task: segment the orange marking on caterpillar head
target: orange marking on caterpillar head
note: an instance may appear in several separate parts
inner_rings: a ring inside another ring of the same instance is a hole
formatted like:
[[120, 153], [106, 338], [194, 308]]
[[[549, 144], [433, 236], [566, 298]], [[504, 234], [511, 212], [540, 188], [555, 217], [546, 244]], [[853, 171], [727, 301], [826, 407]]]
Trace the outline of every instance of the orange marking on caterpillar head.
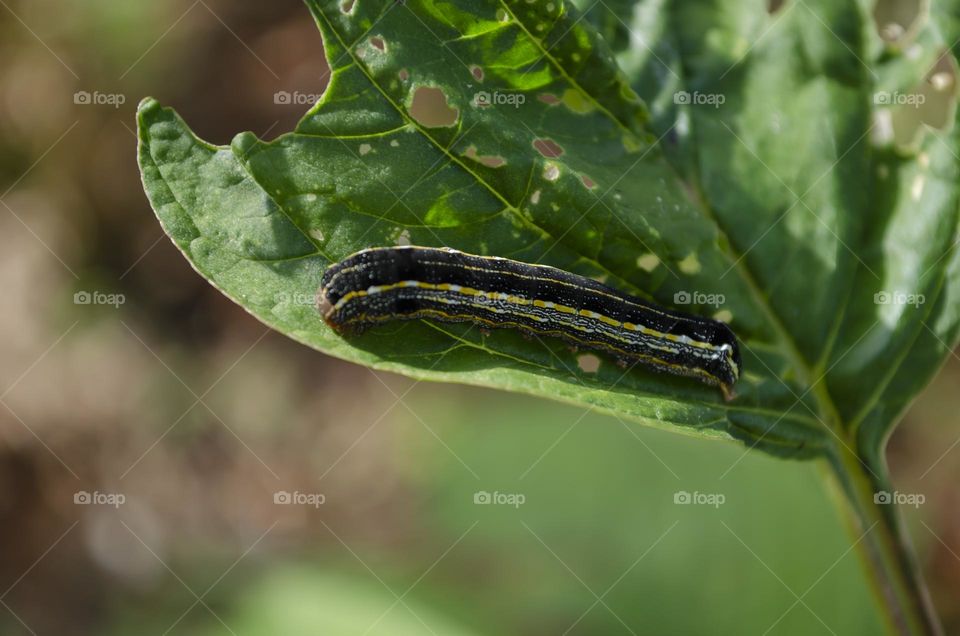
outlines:
[[321, 289], [319, 293], [316, 307], [325, 323], [337, 333], [342, 334], [346, 331], [342, 326], [331, 319], [334, 311], [334, 305], [330, 300], [324, 290]]

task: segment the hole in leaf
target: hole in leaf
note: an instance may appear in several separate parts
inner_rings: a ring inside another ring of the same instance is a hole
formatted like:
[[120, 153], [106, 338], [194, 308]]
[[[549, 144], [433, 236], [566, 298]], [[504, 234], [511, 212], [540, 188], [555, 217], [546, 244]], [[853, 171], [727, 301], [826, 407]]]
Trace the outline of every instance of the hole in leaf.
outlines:
[[768, 0], [767, 5], [767, 12], [772, 15], [781, 9], [785, 3], [785, 0]]
[[547, 158], [558, 158], [564, 154], [564, 149], [557, 143], [550, 139], [543, 139], [539, 138], [533, 141], [533, 147], [543, 156]]
[[459, 110], [449, 105], [446, 96], [442, 90], [436, 87], [420, 86], [414, 92], [409, 111], [411, 117], [426, 128], [449, 127], [457, 123], [459, 115]]
[[506, 159], [500, 156], [494, 155], [479, 155], [475, 146], [470, 146], [462, 155], [488, 167], [495, 168], [499, 168], [507, 163]]
[[648, 253], [637, 258], [636, 262], [638, 267], [649, 273], [658, 267], [661, 261], [657, 255], [652, 253]]
[[581, 181], [587, 189], [592, 189], [597, 185], [591, 178], [586, 175], [581, 175]]
[[911, 184], [911, 196], [914, 201], [919, 201], [922, 197], [926, 180], [925, 175], [921, 174], [916, 174]]
[[563, 103], [573, 112], [579, 114], [586, 114], [592, 112], [595, 106], [585, 94], [578, 89], [570, 88], [565, 91], [562, 98]]
[[376, 36], [372, 36], [369, 41], [372, 46], [381, 52], [385, 52], [387, 47], [386, 42], [382, 37]]
[[538, 96], [538, 100], [549, 105], [555, 105], [560, 103], [560, 98], [553, 94], [549, 93], [543, 93]]
[[404, 68], [405, 69], [400, 69], [398, 73], [398, 76], [400, 80], [405, 82], [409, 79], [410, 75], [408, 70]]
[[[922, 142], [926, 127], [947, 131], [952, 127], [957, 106], [957, 67], [950, 51], [945, 51], [922, 82], [906, 93], [878, 93], [875, 100], [881, 108], [888, 104], [891, 108], [877, 112], [878, 126], [887, 128], [874, 138], [880, 143], [892, 141], [899, 148], [910, 151], [916, 151]], [[885, 131], [886, 139], [881, 136]]]
[[685, 274], [692, 275], [698, 274], [701, 270], [701, 266], [697, 254], [694, 252], [690, 252], [683, 260], [678, 263], [678, 266], [681, 272]]
[[356, 0], [345, 0], [341, 3], [340, 8], [341, 12], [345, 14], [351, 14], [356, 4]]
[[878, 0], [875, 5], [873, 15], [875, 26], [881, 38], [888, 43], [895, 43], [901, 46], [915, 36], [927, 19], [929, 14], [929, 0]]
[[476, 65], [470, 65], [470, 71], [475, 80], [479, 82], [482, 82], [484, 78], [484, 72], [482, 68]]
[[579, 368], [586, 373], [596, 373], [600, 366], [601, 362], [598, 356], [591, 354], [583, 354], [578, 356], [577, 360]]
[[726, 309], [724, 309], [717, 312], [713, 315], [713, 319], [729, 324], [733, 319], [733, 315], [731, 311]]

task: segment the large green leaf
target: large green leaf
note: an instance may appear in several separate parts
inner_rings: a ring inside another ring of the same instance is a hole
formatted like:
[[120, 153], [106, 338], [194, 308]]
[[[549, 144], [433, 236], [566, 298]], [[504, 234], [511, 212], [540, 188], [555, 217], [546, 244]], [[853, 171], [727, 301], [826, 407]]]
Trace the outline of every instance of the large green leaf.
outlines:
[[[738, 438], [773, 453], [812, 456], [860, 437], [876, 449], [903, 407], [943, 361], [960, 325], [960, 265], [952, 249], [957, 229], [957, 138], [953, 132], [927, 131], [917, 152], [906, 153], [868, 133], [880, 109], [873, 95], [923, 81], [927, 69], [882, 46], [865, 3], [789, 2], [770, 16], [766, 2], [620, 2], [593, 6], [588, 20], [562, 2], [307, 0], [322, 34], [332, 75], [328, 89], [294, 131], [267, 144], [244, 132], [227, 148], [201, 142], [174, 112], [146, 99], [139, 109], [140, 161], [147, 193], [165, 229], [199, 272], [256, 317], [287, 335], [334, 356], [420, 378], [481, 384], [595, 406], [606, 412], [698, 434]], [[482, 333], [468, 325], [396, 324], [345, 340], [326, 328], [311, 302], [325, 266], [361, 248], [407, 242], [549, 263], [672, 305], [680, 291], [722, 297], [722, 305], [692, 308], [728, 320], [743, 343], [745, 372], [735, 401], [725, 404], [714, 389], [640, 369], [625, 372], [605, 358], [596, 371], [581, 369], [579, 355], [556, 343], [526, 340], [513, 332]], [[930, 24], [918, 41], [929, 62], [947, 43]], [[923, 295], [923, 305], [875, 304], [874, 295], [883, 292]], [[478, 92], [490, 94], [493, 106], [478, 105]]]

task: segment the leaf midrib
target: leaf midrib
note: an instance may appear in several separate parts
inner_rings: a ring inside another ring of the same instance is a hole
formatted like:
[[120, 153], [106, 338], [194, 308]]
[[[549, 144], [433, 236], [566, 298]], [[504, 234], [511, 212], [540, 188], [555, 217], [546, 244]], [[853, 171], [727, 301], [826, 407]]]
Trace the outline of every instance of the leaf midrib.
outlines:
[[[734, 268], [748, 288], [756, 304], [767, 318], [781, 344], [781, 352], [791, 363], [807, 388], [812, 390], [822, 411], [820, 415], [827, 416], [830, 421], [837, 423], [832, 428], [837, 432], [841, 428], [837, 410], [828, 393], [816, 391], [812, 381], [813, 370], [805, 361], [796, 344], [773, 307], [767, 302], [746, 263], [746, 259], [733, 248], [733, 244], [726, 229], [710, 208], [703, 194], [699, 177], [695, 184], [690, 184], [698, 194], [695, 200], [690, 194], [690, 188], [681, 188], [691, 205], [700, 212], [703, 217], [712, 224], [718, 233], [718, 247], [732, 263]], [[570, 76], [542, 44], [513, 13], [503, 0], [499, 2], [555, 69], [574, 87], [590, 99], [592, 104], [618, 127], [628, 133], [633, 133], [588, 91]], [[684, 183], [675, 165], [664, 158], [663, 163], [667, 165], [677, 182]], [[682, 72], [684, 68], [683, 47], [677, 47]], [[817, 417], [823, 426], [830, 426]], [[694, 163], [699, 167], [699, 159]], [[699, 145], [696, 149], [699, 158]]]
[[[913, 336], [896, 357], [888, 372], [864, 401], [859, 410], [845, 423], [823, 378], [815, 378], [831, 360], [833, 347], [842, 327], [845, 315], [849, 307], [850, 293], [843, 294], [842, 304], [828, 336], [823, 354], [812, 366], [808, 364], [771, 305], [766, 302], [748, 266], [746, 258], [738, 259], [737, 269], [750, 288], [762, 311], [767, 314], [778, 336], [795, 355], [791, 356], [793, 364], [817, 402], [827, 422], [818, 419], [822, 425], [831, 429], [840, 443], [849, 444], [861, 451], [857, 442], [859, 427], [881, 400], [882, 396], [899, 371], [903, 362], [909, 355], [913, 345], [922, 335], [924, 320], [915, 328]], [[696, 190], [700, 195], [694, 203], [716, 226], [718, 231], [724, 235], [731, 254], [739, 257], [722, 224], [711, 212], [702, 191], [699, 175], [699, 145], [695, 145], [697, 177]], [[852, 288], [863, 266], [857, 262], [850, 273], [848, 288]], [[947, 271], [941, 270], [934, 301], [941, 295]], [[676, 45], [682, 74], [685, 68], [683, 48]], [[666, 161], [678, 180], [680, 175], [673, 163]], [[932, 314], [935, 301], [926, 310], [926, 318]], [[948, 249], [950, 253], [956, 250], [957, 242], [952, 242]], [[890, 421], [895, 422], [899, 418], [893, 417]], [[691, 121], [691, 129], [696, 127]]]
[[[812, 381], [813, 370], [805, 361], [796, 344], [777, 313], [766, 300], [744, 258], [734, 249], [727, 230], [710, 208], [702, 192], [699, 177], [696, 183], [690, 185], [699, 195], [695, 198], [690, 195], [691, 188], [681, 188], [691, 205], [700, 212], [703, 217], [712, 224], [718, 233], [718, 248], [731, 261], [734, 268], [748, 288], [756, 304], [768, 320], [781, 344], [781, 352], [791, 363], [805, 386], [812, 391], [821, 409], [821, 414], [836, 424], [830, 428], [836, 433], [842, 433], [837, 410], [827, 391], [817, 391]], [[500, 0], [502, 6], [520, 26], [529, 39], [541, 50], [544, 56], [562, 76], [584, 95], [609, 119], [620, 128], [628, 133], [632, 132], [591, 94], [570, 76], [541, 43], [510, 10], [504, 2]], [[664, 162], [679, 184], [684, 182], [675, 165], [664, 158]], [[682, 72], [684, 68], [683, 48], [677, 47]], [[694, 165], [699, 166], [699, 146], [695, 146], [698, 158]], [[819, 417], [818, 421], [825, 427], [831, 427]]]
[[[722, 240], [717, 243], [720, 251], [734, 261], [732, 266], [746, 285], [757, 306], [768, 321], [781, 345], [781, 352], [793, 367], [806, 389], [798, 398], [798, 403], [803, 403], [801, 398], [808, 392], [813, 394], [820, 413], [815, 415], [819, 424], [845, 444], [851, 440], [843, 428], [839, 412], [832, 398], [821, 381], [814, 381], [814, 369], [803, 357], [795, 340], [786, 328], [780, 316], [767, 300], [755, 279], [744, 254], [738, 253], [725, 227], [709, 205], [703, 192], [700, 174], [701, 157], [699, 144], [694, 144], [696, 183], [691, 183], [689, 188], [683, 188], [692, 205], [715, 227]], [[679, 59], [679, 72], [686, 77], [686, 62], [683, 47], [676, 42], [675, 50]], [[678, 169], [670, 160], [663, 160], [680, 184], [684, 182]], [[695, 124], [692, 119], [690, 124], [693, 136], [698, 135]], [[674, 39], [678, 40], [676, 33], [672, 31]], [[690, 195], [696, 191], [696, 198]]]

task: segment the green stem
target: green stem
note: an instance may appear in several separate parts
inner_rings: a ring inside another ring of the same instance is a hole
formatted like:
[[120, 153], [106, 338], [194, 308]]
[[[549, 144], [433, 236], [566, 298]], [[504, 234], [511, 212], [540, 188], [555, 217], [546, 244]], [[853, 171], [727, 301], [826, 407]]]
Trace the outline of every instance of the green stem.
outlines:
[[877, 503], [875, 493], [892, 491], [886, 476], [886, 465], [867, 466], [852, 450], [848, 448], [841, 445], [828, 461], [831, 473], [838, 487], [844, 513], [858, 546], [869, 578], [887, 618], [891, 633], [900, 636], [943, 636], [943, 631], [915, 559], [912, 545], [900, 519], [896, 505], [892, 503]]

